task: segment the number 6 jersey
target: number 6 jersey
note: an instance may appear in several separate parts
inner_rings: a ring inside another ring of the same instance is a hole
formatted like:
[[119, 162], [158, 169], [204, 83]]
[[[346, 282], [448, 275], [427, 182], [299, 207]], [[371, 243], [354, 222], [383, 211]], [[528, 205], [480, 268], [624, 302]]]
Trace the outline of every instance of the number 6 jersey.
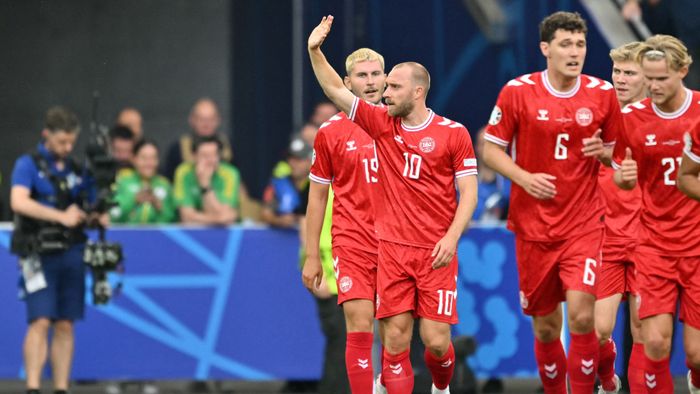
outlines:
[[524, 240], [537, 241], [551, 241], [562, 240], [603, 227], [604, 203], [597, 184], [600, 162], [595, 158], [582, 156], [583, 139], [592, 137], [598, 129], [602, 130], [602, 138], [607, 147], [614, 144], [617, 133], [623, 129], [620, 109], [612, 85], [605, 81], [585, 75], [579, 76], [574, 87], [569, 92], [558, 92], [548, 82], [547, 71], [524, 75], [512, 80], [502, 89], [490, 118], [484, 139], [501, 146], [511, 146], [511, 156], [516, 164], [530, 173], [546, 173], [555, 176], [556, 195], [553, 199], [541, 200], [533, 197], [517, 184], [512, 185], [508, 227]]
[[435, 114], [431, 110], [424, 124], [416, 126], [403, 125], [401, 118], [389, 116], [386, 107], [376, 106], [356, 98], [348, 116], [375, 140], [379, 165], [379, 189], [376, 206], [376, 224], [379, 239], [402, 244], [432, 248], [446, 233], [454, 218], [457, 205], [455, 179], [464, 176], [473, 176], [477, 174], [477, 164], [470, 136], [466, 128], [461, 124]]

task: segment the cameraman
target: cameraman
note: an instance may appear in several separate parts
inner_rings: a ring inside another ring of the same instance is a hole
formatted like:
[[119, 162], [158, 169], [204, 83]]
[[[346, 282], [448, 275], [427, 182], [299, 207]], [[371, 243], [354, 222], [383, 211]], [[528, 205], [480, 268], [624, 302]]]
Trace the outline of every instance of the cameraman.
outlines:
[[[39, 394], [41, 373], [47, 358], [49, 328], [53, 327], [50, 356], [55, 394], [67, 393], [74, 346], [73, 321], [84, 318], [85, 268], [83, 261], [83, 253], [86, 237], [82, 226], [89, 218], [81, 208], [83, 201], [94, 198], [95, 192], [91, 181], [85, 177], [81, 168], [69, 156], [72, 151], [79, 132], [79, 124], [76, 115], [65, 107], [52, 107], [47, 112], [41, 141], [33, 151], [20, 157], [16, 162], [12, 174], [11, 207], [15, 215], [15, 227], [12, 244], [13, 252], [19, 255], [22, 268], [21, 288], [26, 302], [29, 325], [23, 346], [26, 375], [27, 394]], [[100, 217], [101, 222], [106, 221], [106, 217]]]

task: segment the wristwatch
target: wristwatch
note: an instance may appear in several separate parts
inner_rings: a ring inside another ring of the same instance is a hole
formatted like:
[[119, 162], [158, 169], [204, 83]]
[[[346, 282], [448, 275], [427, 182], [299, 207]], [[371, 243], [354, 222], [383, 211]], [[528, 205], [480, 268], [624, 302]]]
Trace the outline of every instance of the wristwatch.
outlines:
[[211, 191], [211, 187], [204, 187], [200, 186], [200, 192], [202, 196]]

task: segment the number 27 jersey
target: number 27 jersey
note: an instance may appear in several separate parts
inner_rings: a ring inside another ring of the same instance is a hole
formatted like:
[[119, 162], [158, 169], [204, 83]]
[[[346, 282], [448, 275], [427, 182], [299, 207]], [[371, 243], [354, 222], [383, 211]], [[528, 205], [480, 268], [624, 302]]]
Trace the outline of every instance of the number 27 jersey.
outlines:
[[424, 123], [414, 127], [402, 124], [401, 118], [389, 116], [386, 108], [373, 105], [356, 98], [353, 103], [349, 117], [371, 136], [375, 141], [379, 163], [379, 183], [376, 207], [376, 225], [379, 239], [402, 244], [432, 248], [445, 234], [454, 219], [457, 205], [456, 197], [455, 178], [477, 175], [477, 164], [470, 136], [466, 128], [460, 124], [430, 112]]
[[546, 71], [525, 75], [510, 81], [501, 91], [487, 128], [485, 139], [498, 145], [505, 146], [511, 145], [512, 158], [517, 165], [531, 173], [546, 173], [555, 176], [556, 195], [552, 199], [544, 200], [536, 199], [515, 183], [512, 187], [508, 226], [518, 236], [530, 241], [553, 241], [562, 240], [603, 227], [604, 202], [597, 183], [600, 162], [595, 158], [582, 156], [583, 139], [591, 137], [601, 128], [603, 142], [608, 146], [614, 145], [616, 136], [624, 127], [620, 108], [611, 84], [593, 77], [581, 75], [570, 92], [557, 92], [548, 82]]

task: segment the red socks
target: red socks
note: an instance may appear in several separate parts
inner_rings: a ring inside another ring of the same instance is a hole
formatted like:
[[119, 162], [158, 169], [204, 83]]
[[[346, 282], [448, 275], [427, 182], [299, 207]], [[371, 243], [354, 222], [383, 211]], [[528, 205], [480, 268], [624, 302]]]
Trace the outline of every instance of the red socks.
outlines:
[[645, 393], [647, 389], [646, 388], [644, 375], [645, 361], [644, 345], [640, 343], [634, 343], [632, 349], [628, 366], [628, 381], [630, 392], [635, 394], [640, 393]]
[[595, 331], [585, 334], [578, 334], [570, 333], [571, 341], [569, 349], [568, 362], [570, 384], [571, 384], [571, 394], [591, 394], [595, 385], [596, 372], [598, 367], [599, 346]]
[[414, 377], [409, 355], [410, 348], [401, 353], [394, 355], [389, 354], [385, 349], [384, 354], [382, 376], [384, 380], [384, 384], [389, 394], [411, 394], [414, 386]]
[[670, 364], [669, 357], [656, 361], [651, 359], [645, 355], [644, 377], [647, 393], [656, 394], [673, 394], [674, 388], [672, 377], [670, 371]]
[[347, 373], [352, 393], [363, 394], [372, 394], [373, 390], [373, 380], [372, 355], [373, 334], [368, 332], [351, 332], [347, 334], [345, 358]]
[[424, 355], [426, 365], [431, 374], [433, 383], [437, 389], [443, 390], [448, 387], [449, 384], [453, 375], [455, 358], [454, 348], [451, 342], [447, 351], [442, 357], [438, 358], [426, 349]]
[[611, 337], [599, 348], [599, 355], [598, 374], [602, 386], [605, 391], [614, 391], [616, 387], [616, 383], [614, 379], [615, 371], [616, 347]]
[[535, 338], [535, 355], [541, 380], [546, 394], [567, 394], [566, 384], [567, 366], [567, 362], [563, 347], [560, 340], [556, 340], [548, 343], [544, 343]]
[[696, 388], [700, 388], [700, 369], [697, 369], [693, 368], [691, 364], [686, 359], [686, 364], [690, 371], [690, 377], [692, 385]]

